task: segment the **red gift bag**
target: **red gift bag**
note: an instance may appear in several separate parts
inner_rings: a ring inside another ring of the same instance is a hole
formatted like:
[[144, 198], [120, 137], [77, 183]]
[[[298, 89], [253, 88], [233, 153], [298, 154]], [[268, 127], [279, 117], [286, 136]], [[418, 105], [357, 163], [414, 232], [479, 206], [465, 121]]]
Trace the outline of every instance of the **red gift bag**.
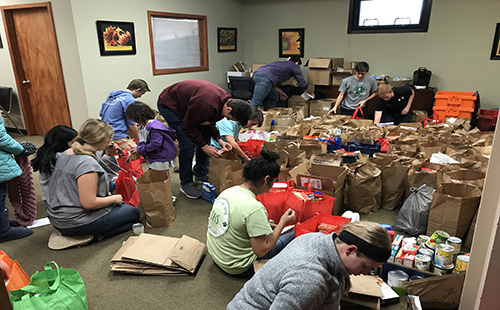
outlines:
[[[361, 120], [365, 119], [363, 111], [361, 106], [358, 106], [355, 110], [352, 116], [351, 115], [351, 119], [363, 119]], [[358, 111], [361, 115], [362, 116], [358, 116]]]
[[301, 220], [302, 210], [303, 212], [304, 203], [297, 197], [292, 194], [293, 187], [291, 187], [286, 190], [282, 191], [274, 191], [272, 190], [266, 193], [257, 196], [257, 200], [261, 202], [265, 207], [268, 213], [268, 219], [275, 221], [276, 224], [278, 224], [283, 214], [290, 208], [295, 211], [296, 220], [295, 223]]
[[302, 221], [305, 221], [313, 217], [318, 213], [332, 214], [335, 201], [335, 198], [319, 192], [315, 192], [311, 189], [313, 184], [309, 183], [305, 183], [302, 185], [307, 186], [307, 190], [294, 189], [295, 192], [302, 192], [308, 194], [313, 193], [315, 197], [314, 199], [303, 202], [303, 208], [301, 218]]
[[131, 205], [137, 207], [139, 206], [140, 199], [138, 191], [136, 187], [136, 181], [133, 174], [132, 170], [121, 169], [116, 180], [116, 194], [122, 195], [123, 200], [126, 204]]
[[263, 143], [267, 141], [263, 140], [253, 139], [246, 140], [248, 141], [238, 143], [239, 146], [246, 155], [250, 158], [255, 158], [260, 156], [260, 153], [262, 149]]
[[142, 176], [144, 175], [144, 174], [140, 160], [135, 160], [129, 161], [129, 157], [122, 157], [117, 159], [117, 161], [120, 167], [124, 170], [130, 171], [131, 175], [138, 179]]

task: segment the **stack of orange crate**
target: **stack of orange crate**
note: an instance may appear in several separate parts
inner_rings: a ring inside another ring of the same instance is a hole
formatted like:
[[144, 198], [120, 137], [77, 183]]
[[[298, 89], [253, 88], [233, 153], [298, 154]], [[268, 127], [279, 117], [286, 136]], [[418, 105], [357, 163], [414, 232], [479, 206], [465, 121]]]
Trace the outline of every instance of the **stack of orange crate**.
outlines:
[[438, 91], [435, 96], [435, 100], [433, 110], [434, 119], [438, 119], [444, 121], [446, 117], [465, 118], [471, 118], [472, 112], [474, 112], [475, 105], [475, 101], [477, 97], [474, 92], [446, 91]]

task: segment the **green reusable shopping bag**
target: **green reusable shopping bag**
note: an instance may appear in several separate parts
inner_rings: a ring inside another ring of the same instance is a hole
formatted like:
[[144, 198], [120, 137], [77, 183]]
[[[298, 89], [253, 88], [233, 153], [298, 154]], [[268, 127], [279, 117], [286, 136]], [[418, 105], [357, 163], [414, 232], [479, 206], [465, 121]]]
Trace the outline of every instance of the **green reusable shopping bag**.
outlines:
[[[45, 271], [37, 272], [31, 276], [30, 284], [18, 290], [11, 291], [9, 297], [14, 310], [28, 310], [49, 309], [64, 310], [62, 309], [75, 310], [88, 310], [87, 303], [86, 293], [83, 281], [81, 277], [76, 270], [72, 269], [60, 268], [53, 260], [44, 266]], [[55, 270], [51, 265], [55, 265]]]

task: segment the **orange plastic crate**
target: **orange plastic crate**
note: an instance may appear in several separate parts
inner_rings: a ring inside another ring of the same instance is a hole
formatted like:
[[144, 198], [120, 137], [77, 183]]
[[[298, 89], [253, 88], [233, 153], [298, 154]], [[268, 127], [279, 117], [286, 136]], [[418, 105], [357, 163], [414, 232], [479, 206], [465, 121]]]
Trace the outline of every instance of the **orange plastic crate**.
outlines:
[[434, 107], [443, 107], [466, 108], [475, 108], [475, 101], [477, 97], [474, 92], [447, 91], [438, 91], [435, 96]]
[[465, 118], [471, 118], [474, 108], [453, 107], [447, 106], [449, 107], [435, 106], [433, 108], [434, 113], [433, 114], [433, 118], [436, 119], [442, 120], [444, 121], [446, 117]]
[[342, 226], [350, 223], [350, 220], [351, 219], [339, 216], [334, 216], [330, 214], [320, 212], [313, 217], [301, 223], [296, 223], [294, 227], [295, 237], [297, 237], [303, 234], [315, 232], [318, 232], [318, 225], [323, 223], [336, 226], [334, 228], [325, 233], [329, 234], [334, 232], [338, 234], [342, 231]]

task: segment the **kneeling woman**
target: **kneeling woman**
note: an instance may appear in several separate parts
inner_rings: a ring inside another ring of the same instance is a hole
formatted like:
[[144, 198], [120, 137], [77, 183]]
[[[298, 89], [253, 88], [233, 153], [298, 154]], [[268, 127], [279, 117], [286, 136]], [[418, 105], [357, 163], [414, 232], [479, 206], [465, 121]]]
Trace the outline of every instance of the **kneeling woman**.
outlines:
[[280, 168], [276, 161], [280, 157], [277, 153], [267, 150], [262, 150], [260, 157], [250, 160], [243, 170], [244, 183], [239, 186], [231, 187], [220, 194], [214, 203], [209, 218], [207, 237], [207, 244], [208, 250], [216, 264], [228, 274], [249, 277], [253, 275], [253, 264], [254, 260], [271, 258], [281, 251], [294, 237], [293, 229], [281, 235], [283, 228], [295, 222], [295, 213], [292, 209], [287, 210], [273, 230], [268, 222], [266, 209], [260, 202], [256, 200], [256, 196], [264, 193], [271, 189], [279, 174]]
[[122, 233], [131, 229], [133, 224], [139, 222], [140, 213], [137, 208], [122, 203], [122, 195], [110, 195], [108, 189], [108, 182], [106, 173], [97, 161], [96, 152], [104, 149], [110, 144], [113, 134], [113, 129], [108, 123], [95, 119], [89, 119], [81, 126], [78, 137], [70, 149], [58, 154], [57, 160], [49, 184], [50, 193], [47, 212], [52, 225], [65, 236], [82, 236], [93, 235], [95, 239], [99, 240], [106, 237]]

